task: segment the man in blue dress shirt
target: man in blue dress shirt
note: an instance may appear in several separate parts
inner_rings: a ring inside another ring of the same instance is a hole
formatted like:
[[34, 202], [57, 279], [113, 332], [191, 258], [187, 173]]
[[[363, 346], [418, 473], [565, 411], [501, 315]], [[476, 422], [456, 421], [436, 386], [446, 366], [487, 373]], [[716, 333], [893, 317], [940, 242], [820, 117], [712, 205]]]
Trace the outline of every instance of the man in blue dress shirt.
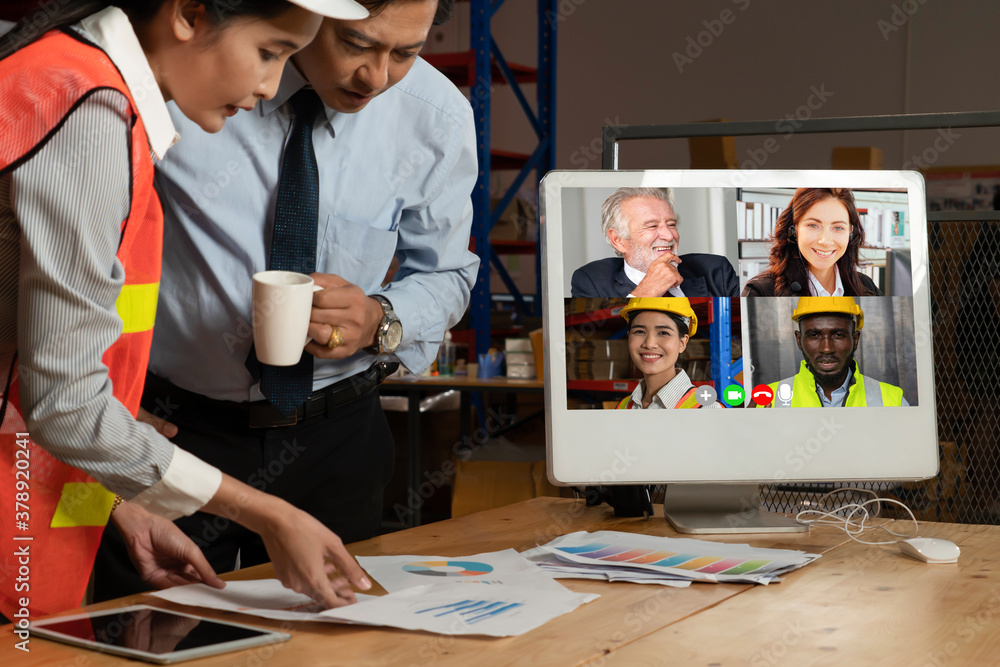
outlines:
[[[453, 0], [360, 0], [372, 15], [361, 21], [326, 20], [314, 42], [293, 57], [273, 99], [263, 99], [253, 110], [236, 113], [219, 135], [207, 135], [177, 113], [172, 116], [185, 140], [158, 167], [157, 183], [166, 215], [163, 273], [144, 408], [177, 427], [176, 443], [251, 485], [282, 497], [317, 517], [346, 542], [374, 537], [380, 525], [383, 493], [393, 471], [394, 445], [375, 389], [392, 361], [420, 374], [433, 360], [445, 334], [464, 314], [478, 270], [479, 258], [468, 250], [472, 217], [471, 195], [478, 173], [472, 108], [457, 88], [418, 56], [432, 24], [447, 20]], [[268, 404], [247, 364], [251, 349], [251, 275], [267, 269], [282, 153], [293, 121], [287, 100], [305, 86], [314, 88], [325, 106], [312, 130], [320, 182], [315, 281], [325, 289], [314, 296], [307, 351], [315, 357], [313, 394], [289, 421]], [[233, 522], [198, 514], [177, 523], [201, 546], [217, 571], [233, 570], [238, 556], [242, 567], [266, 561], [264, 545]], [[100, 600], [147, 588], [137, 578], [125, 576], [129, 565], [119, 538], [111, 534], [102, 546], [95, 582]], [[400, 265], [391, 283], [382, 286], [394, 256]]]

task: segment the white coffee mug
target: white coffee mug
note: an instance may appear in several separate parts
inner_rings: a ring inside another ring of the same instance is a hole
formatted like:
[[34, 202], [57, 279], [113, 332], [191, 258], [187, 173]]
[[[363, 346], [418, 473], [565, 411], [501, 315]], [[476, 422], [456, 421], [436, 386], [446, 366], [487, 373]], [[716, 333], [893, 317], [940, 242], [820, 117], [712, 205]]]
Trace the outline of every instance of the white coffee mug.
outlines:
[[275, 366], [292, 366], [298, 363], [303, 353], [303, 347], [309, 340], [308, 333], [313, 293], [321, 289], [310, 276], [293, 272], [272, 270], [253, 274], [252, 312], [253, 336], [257, 358], [262, 363]]

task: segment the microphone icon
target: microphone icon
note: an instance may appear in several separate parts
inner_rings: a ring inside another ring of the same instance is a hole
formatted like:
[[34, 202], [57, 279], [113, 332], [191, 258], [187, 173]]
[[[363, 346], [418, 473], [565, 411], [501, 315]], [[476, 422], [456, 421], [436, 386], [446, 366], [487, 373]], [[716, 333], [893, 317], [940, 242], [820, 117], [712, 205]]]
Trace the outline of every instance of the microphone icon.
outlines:
[[778, 393], [778, 399], [782, 401], [784, 407], [789, 407], [792, 396], [792, 389], [790, 385], [786, 383], [779, 384]]

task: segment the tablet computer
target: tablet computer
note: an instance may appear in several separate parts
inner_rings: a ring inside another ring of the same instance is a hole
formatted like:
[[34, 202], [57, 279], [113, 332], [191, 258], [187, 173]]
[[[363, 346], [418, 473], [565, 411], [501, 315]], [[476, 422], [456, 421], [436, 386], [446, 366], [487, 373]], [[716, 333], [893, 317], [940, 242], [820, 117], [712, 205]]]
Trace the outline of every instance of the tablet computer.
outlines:
[[82, 647], [159, 664], [166, 664], [268, 644], [283, 642], [292, 638], [289, 634], [235, 623], [220, 621], [145, 605], [135, 605], [116, 609], [110, 609], [32, 621], [30, 629], [31, 634]]

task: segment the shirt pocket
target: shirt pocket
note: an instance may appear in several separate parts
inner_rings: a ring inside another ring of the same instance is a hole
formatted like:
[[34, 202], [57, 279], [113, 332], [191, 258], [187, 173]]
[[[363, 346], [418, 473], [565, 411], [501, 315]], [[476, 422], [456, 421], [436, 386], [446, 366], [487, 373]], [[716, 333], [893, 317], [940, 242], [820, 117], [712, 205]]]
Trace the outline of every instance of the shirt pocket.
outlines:
[[318, 247], [317, 270], [321, 272], [335, 274], [360, 287], [369, 295], [379, 289], [387, 272], [396, 249], [397, 235], [395, 231], [389, 231], [330, 214], [326, 221], [322, 244]]

